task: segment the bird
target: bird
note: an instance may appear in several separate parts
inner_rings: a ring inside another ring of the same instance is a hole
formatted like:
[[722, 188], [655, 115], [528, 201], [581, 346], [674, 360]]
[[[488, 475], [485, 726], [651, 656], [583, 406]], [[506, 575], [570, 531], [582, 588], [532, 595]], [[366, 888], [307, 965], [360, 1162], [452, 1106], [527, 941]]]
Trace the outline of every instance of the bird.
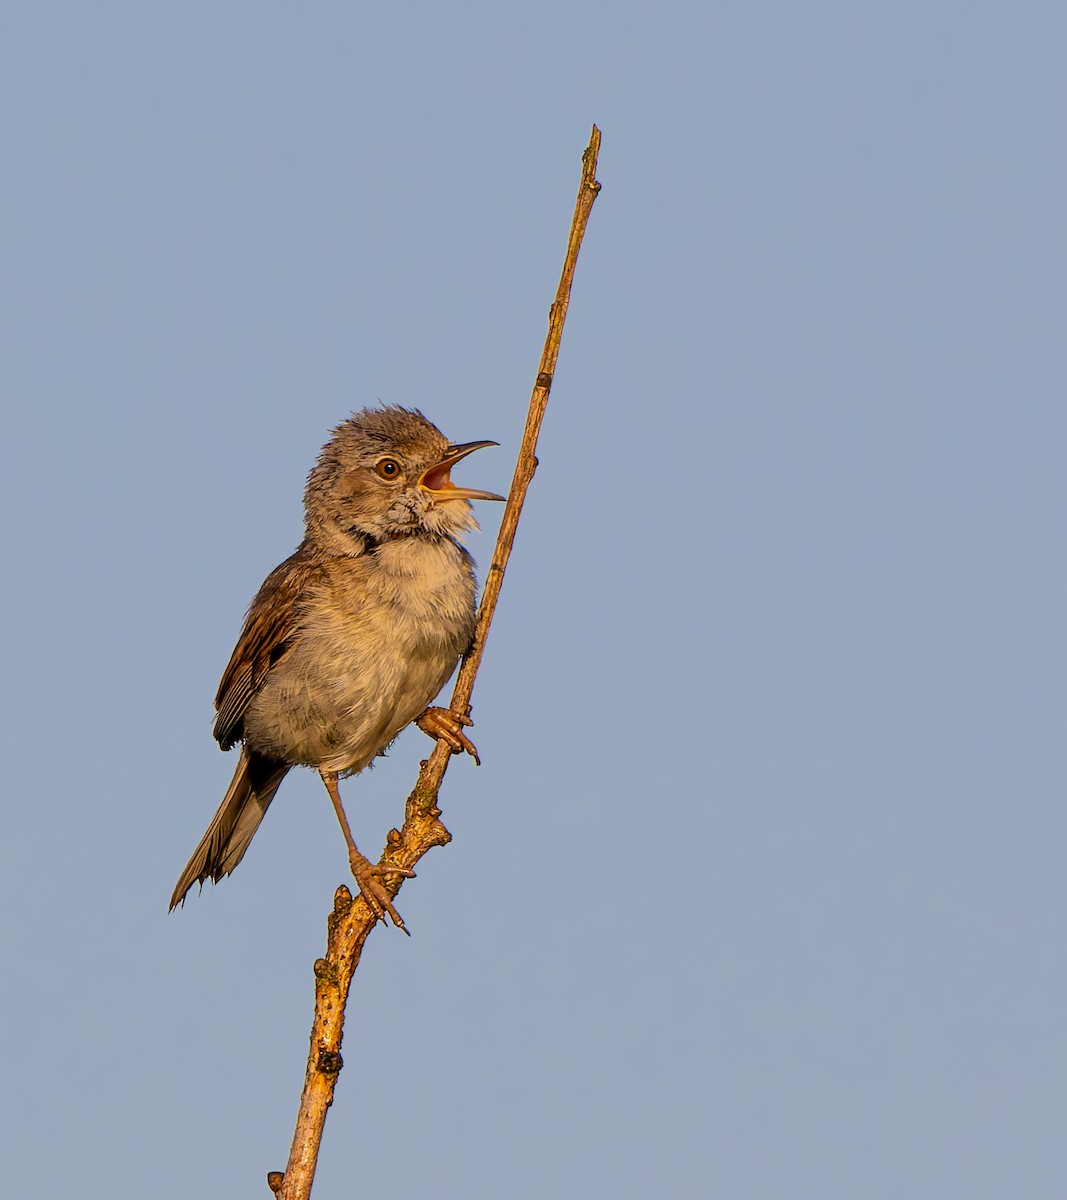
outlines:
[[470, 453], [499, 443], [481, 440], [454, 445], [417, 409], [391, 405], [357, 411], [333, 429], [308, 476], [304, 495], [305, 533], [296, 551], [269, 574], [251, 603], [216, 695], [214, 737], [224, 751], [240, 745], [234, 776], [215, 815], [176, 884], [169, 909], [182, 905], [192, 886], [229, 875], [240, 862], [286, 774], [296, 765], [316, 770], [325, 785], [347, 843], [350, 869], [374, 917], [407, 931], [379, 877], [386, 872], [359, 852], [341, 800], [338, 781], [366, 769], [411, 722], [455, 752], [479, 756], [464, 730], [472, 724], [469, 715], [430, 705], [473, 642], [476, 586], [474, 560], [458, 538], [477, 527], [470, 500], [505, 500], [493, 492], [455, 486], [449, 472]]

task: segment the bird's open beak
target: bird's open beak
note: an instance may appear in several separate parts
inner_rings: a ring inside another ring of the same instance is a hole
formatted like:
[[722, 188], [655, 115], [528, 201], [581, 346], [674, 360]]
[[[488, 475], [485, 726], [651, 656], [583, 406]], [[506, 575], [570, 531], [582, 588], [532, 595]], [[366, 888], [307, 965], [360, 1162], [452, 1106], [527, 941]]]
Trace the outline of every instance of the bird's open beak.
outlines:
[[488, 500], [505, 501], [506, 497], [486, 491], [457, 487], [450, 481], [450, 471], [453, 466], [469, 454], [479, 449], [499, 444], [493, 441], [477, 441], [449, 447], [449, 456], [423, 473], [417, 484], [430, 494], [436, 501], [459, 500]]

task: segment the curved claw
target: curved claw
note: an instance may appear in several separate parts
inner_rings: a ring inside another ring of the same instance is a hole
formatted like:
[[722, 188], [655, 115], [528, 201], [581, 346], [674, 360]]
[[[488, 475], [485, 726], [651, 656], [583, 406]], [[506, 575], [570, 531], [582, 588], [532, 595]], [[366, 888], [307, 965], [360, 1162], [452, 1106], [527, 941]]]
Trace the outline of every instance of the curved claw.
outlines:
[[437, 707], [429, 707], [416, 720], [417, 726], [435, 740], [444, 740], [452, 753], [465, 752], [475, 759], [476, 765], [481, 765], [476, 747], [464, 733], [463, 728], [472, 726], [472, 720], [467, 716], [448, 709]]
[[351, 851], [349, 856], [351, 869], [362, 896], [377, 921], [384, 921], [386, 912], [395, 926], [410, 936], [402, 918], [396, 909], [388, 892], [378, 878], [388, 874], [396, 874], [406, 878], [415, 878], [415, 872], [409, 869], [373, 864], [357, 851]]

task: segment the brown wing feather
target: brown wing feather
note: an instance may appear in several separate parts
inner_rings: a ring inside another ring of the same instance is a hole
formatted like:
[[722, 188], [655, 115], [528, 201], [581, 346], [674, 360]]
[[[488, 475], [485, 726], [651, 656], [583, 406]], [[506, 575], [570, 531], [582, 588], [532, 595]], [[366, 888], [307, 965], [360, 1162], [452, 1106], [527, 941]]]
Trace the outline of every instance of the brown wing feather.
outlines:
[[214, 736], [224, 750], [231, 748], [243, 735], [243, 719], [249, 703], [273, 665], [289, 652], [299, 632], [303, 601], [309, 584], [322, 569], [309, 557], [303, 544], [294, 554], [271, 572], [252, 601], [236, 646], [222, 677], [215, 702], [217, 713]]

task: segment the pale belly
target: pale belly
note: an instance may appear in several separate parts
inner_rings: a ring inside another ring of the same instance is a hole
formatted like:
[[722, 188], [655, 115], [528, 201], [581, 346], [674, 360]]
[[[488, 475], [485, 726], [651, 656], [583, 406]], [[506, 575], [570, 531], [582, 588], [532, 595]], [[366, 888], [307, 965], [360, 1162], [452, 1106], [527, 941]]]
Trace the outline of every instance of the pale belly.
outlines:
[[469, 643], [473, 630], [473, 581], [463, 560], [438, 562], [435, 557], [428, 565], [435, 569], [412, 574], [413, 563], [403, 561], [407, 570], [399, 577], [383, 571], [361, 586], [360, 602], [322, 605], [310, 615], [294, 649], [272, 669], [250, 704], [243, 726], [248, 747], [292, 763], [348, 774], [361, 770], [436, 698]]

